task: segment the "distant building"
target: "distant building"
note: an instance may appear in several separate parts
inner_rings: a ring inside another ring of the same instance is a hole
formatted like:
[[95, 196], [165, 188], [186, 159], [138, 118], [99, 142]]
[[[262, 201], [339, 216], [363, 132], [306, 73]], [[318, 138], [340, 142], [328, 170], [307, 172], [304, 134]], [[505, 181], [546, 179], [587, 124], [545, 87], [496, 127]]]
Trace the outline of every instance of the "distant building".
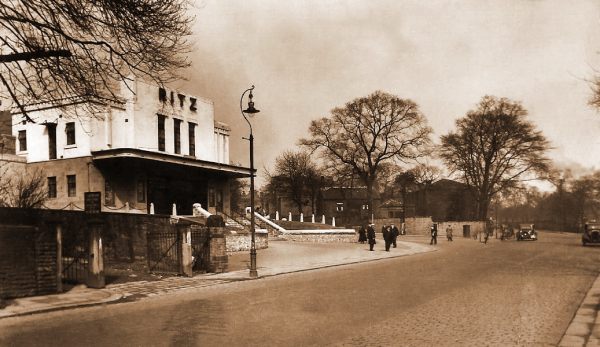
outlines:
[[415, 206], [415, 215], [418, 217], [426, 217], [431, 216], [434, 222], [455, 221], [470, 221], [476, 219], [477, 205], [476, 199], [468, 186], [462, 183], [446, 179], [441, 179], [415, 191], [407, 194], [407, 203], [411, 204]]
[[381, 213], [382, 218], [394, 219], [398, 219], [409, 218], [415, 217], [415, 207], [411, 204], [404, 204], [401, 200], [395, 199], [391, 199], [382, 203], [380, 207]]
[[378, 193], [374, 192], [372, 207], [369, 202], [366, 187], [354, 188], [323, 188], [319, 193], [317, 200], [317, 211], [318, 215], [332, 216], [336, 218], [336, 222], [340, 225], [359, 225], [365, 221], [374, 218], [386, 218], [380, 215], [381, 198]]
[[[11, 113], [3, 112], [0, 123], [12, 124], [11, 129], [1, 128], [0, 132], [14, 136], [16, 155], [25, 160], [28, 168], [42, 168], [47, 176], [48, 200], [45, 207], [53, 209], [84, 209], [84, 192], [102, 192], [102, 211], [114, 211], [125, 212], [127, 204], [130, 212], [149, 213], [152, 205], [156, 214], [171, 214], [174, 203], [179, 214], [192, 214], [192, 204], [197, 203], [212, 213], [229, 211], [229, 181], [234, 178], [249, 177], [250, 169], [229, 164], [229, 127], [214, 120], [214, 102], [203, 98], [157, 87], [140, 81], [135, 81], [128, 87], [122, 86], [122, 100], [118, 102], [97, 102], [92, 105], [69, 99], [27, 106], [26, 111], [35, 123], [24, 122], [19, 110], [13, 109]], [[94, 114], [89, 113], [90, 108], [95, 110]]]

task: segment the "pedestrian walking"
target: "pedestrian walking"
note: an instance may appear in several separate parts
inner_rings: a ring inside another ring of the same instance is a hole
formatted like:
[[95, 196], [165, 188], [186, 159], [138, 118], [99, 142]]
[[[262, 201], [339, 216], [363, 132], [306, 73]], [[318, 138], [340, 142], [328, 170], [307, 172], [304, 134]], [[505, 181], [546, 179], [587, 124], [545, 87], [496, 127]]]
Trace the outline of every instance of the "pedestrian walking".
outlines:
[[385, 250], [389, 252], [390, 247], [393, 241], [393, 235], [390, 227], [388, 225], [383, 231], [383, 236], [385, 243]]
[[364, 244], [367, 240], [367, 231], [365, 227], [366, 226], [361, 226], [361, 227], [359, 231], [359, 237], [358, 242], [362, 244]]
[[370, 251], [374, 251], [374, 245], [376, 244], [375, 235], [375, 231], [373, 227], [374, 225], [375, 224], [369, 223], [369, 225], [367, 228], [367, 236], [368, 242], [370, 246]]
[[451, 224], [450, 226], [449, 224], [446, 230], [446, 234], [448, 242], [449, 241], [453, 241], [453, 232]]
[[437, 232], [438, 232], [437, 228], [437, 224], [433, 224], [431, 228], [431, 238], [430, 245], [437, 245]]
[[492, 222], [486, 222], [485, 231], [484, 240], [484, 244], [487, 244], [488, 239], [490, 234], [493, 234], [493, 225], [490, 223]]
[[391, 223], [391, 230], [393, 238], [392, 240], [392, 244], [393, 248], [397, 248], [397, 238], [400, 233], [398, 227], [395, 226], [394, 223]]

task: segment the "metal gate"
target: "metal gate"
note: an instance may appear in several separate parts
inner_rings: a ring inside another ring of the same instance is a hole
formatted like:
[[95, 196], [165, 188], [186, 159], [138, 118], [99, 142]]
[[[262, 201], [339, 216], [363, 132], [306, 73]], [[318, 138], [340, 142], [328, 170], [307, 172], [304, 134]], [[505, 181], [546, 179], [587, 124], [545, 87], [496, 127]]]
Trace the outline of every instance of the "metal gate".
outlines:
[[191, 237], [192, 255], [194, 258], [193, 272], [203, 273], [209, 271], [210, 261], [210, 234], [208, 229], [209, 228], [197, 225], [193, 225], [191, 228]]
[[175, 227], [158, 230], [152, 230], [147, 233], [147, 246], [149, 270], [157, 272], [178, 272], [179, 268], [178, 263], [178, 246], [180, 234]]
[[72, 223], [65, 226], [62, 236], [62, 276], [63, 282], [70, 283], [78, 283], [76, 284], [86, 283], [89, 269], [89, 244], [88, 233], [85, 224], [76, 223]]

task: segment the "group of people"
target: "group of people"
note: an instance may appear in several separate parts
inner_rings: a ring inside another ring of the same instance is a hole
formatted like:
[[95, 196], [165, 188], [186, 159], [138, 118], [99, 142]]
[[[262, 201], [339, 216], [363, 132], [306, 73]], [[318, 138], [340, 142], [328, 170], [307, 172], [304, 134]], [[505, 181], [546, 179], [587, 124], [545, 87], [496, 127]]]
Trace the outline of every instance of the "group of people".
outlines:
[[[384, 225], [381, 230], [385, 244], [385, 250], [389, 252], [390, 247], [397, 248], [397, 238], [400, 234], [399, 228], [392, 223], [388, 226]], [[367, 227], [362, 227], [359, 231], [359, 242], [362, 243], [368, 242], [370, 246], [370, 251], [374, 251], [374, 246], [376, 243], [374, 224], [370, 222]]]
[[[405, 232], [401, 232], [392, 222], [389, 226], [383, 225], [381, 231], [385, 244], [385, 250], [389, 251], [390, 247], [397, 248], [397, 237]], [[369, 222], [366, 228], [364, 225], [359, 231], [359, 243], [363, 243], [367, 242], [370, 246], [370, 251], [373, 251], [376, 243], [374, 224]], [[437, 244], [438, 226], [437, 224], [432, 224], [430, 231], [431, 239], [430, 244], [433, 245]], [[446, 229], [446, 236], [448, 241], [453, 241], [453, 231], [450, 225]]]

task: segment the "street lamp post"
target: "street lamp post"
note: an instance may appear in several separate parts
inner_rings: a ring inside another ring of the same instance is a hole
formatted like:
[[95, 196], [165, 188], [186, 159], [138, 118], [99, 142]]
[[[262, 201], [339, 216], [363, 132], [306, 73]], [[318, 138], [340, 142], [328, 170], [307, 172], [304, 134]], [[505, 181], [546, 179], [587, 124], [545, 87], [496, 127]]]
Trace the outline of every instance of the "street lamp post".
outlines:
[[[251, 124], [246, 116], [247, 113], [251, 117], [260, 111], [254, 108], [254, 103], [252, 100], [253, 97], [252, 92], [255, 87], [254, 84], [252, 87], [244, 91], [240, 100], [240, 110], [243, 116], [250, 128], [249, 142], [250, 146], [250, 169], [251, 173], [250, 180], [251, 208], [251, 236], [250, 259], [250, 277], [254, 278], [258, 277], [256, 262], [256, 258], [255, 231], [255, 214], [254, 189], [254, 164], [253, 143], [254, 139]], [[248, 108], [244, 111], [242, 105], [244, 96], [247, 92], [251, 92], [249, 94]]]

